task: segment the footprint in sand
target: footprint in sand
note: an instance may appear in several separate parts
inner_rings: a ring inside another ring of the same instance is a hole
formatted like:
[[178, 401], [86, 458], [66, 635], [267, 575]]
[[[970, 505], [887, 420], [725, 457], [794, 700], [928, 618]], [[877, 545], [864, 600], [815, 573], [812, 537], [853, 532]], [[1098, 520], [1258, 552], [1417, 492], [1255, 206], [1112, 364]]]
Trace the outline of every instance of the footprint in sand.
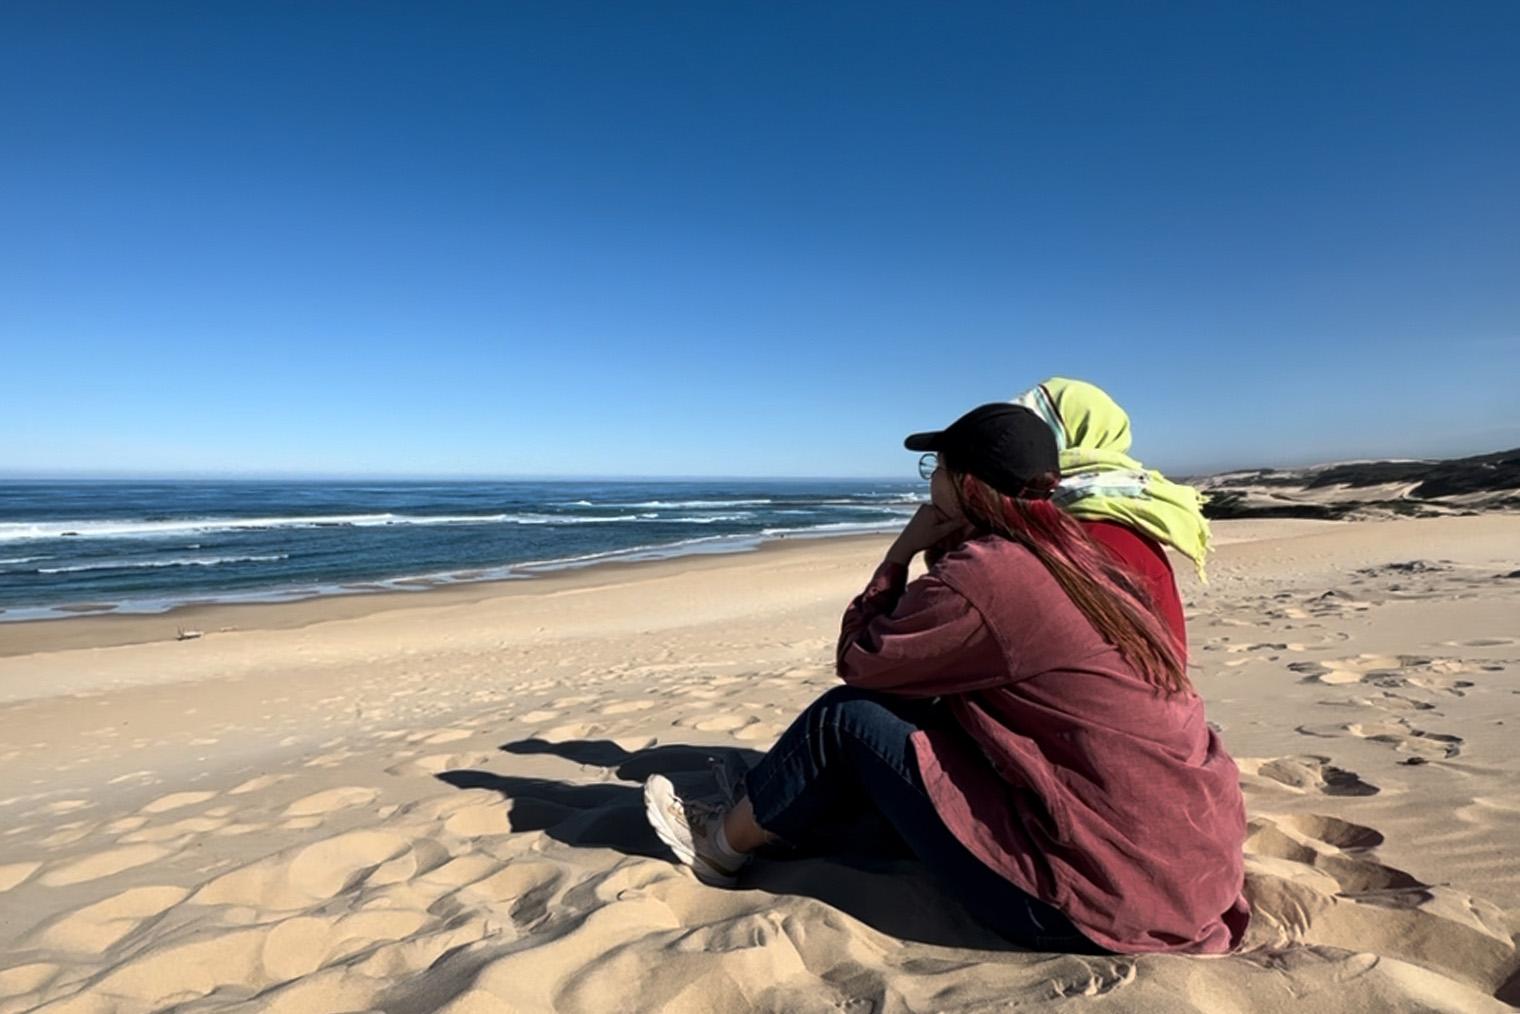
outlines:
[[713, 700], [725, 696], [724, 692], [707, 686], [678, 687], [671, 692], [671, 696], [695, 697], [704, 700]]
[[119, 775], [108, 780], [107, 784], [114, 785], [135, 781], [144, 784], [152, 784], [158, 781], [155, 771], [149, 770], [141, 770]]
[[681, 720], [676, 724], [688, 726], [702, 732], [730, 732], [740, 729], [757, 721], [753, 716], [745, 716], [728, 714], [696, 716]]
[[1236, 758], [1242, 777], [1242, 787], [1248, 789], [1288, 789], [1300, 792], [1316, 792], [1333, 796], [1370, 796], [1380, 792], [1380, 788], [1364, 780], [1353, 771], [1330, 764], [1331, 758], [1319, 755], [1301, 755], [1271, 758]]
[[136, 929], [147, 920], [162, 913], [184, 899], [190, 893], [186, 888], [175, 886], [143, 886], [130, 889], [79, 909], [68, 912], [49, 921], [33, 933], [31, 939], [35, 946], [56, 950], [95, 954], [105, 950]]
[[542, 730], [534, 734], [534, 738], [552, 743], [560, 743], [595, 738], [603, 732], [604, 727], [594, 723], [569, 723]]
[[142, 807], [139, 812], [149, 814], [159, 814], [207, 801], [218, 794], [213, 791], [189, 791], [170, 794], [159, 798]]
[[1415, 675], [1406, 677], [1402, 680], [1402, 684], [1435, 693], [1442, 693], [1456, 697], [1464, 697], [1469, 689], [1475, 686], [1474, 680], [1450, 679], [1438, 676], [1425, 676]]
[[8, 891], [24, 882], [43, 864], [39, 861], [29, 861], [0, 865], [0, 892]]
[[1298, 643], [1264, 643], [1240, 644], [1229, 644], [1221, 646], [1225, 652], [1233, 654], [1248, 652], [1253, 653], [1282, 652], [1287, 651], [1305, 651], [1305, 646]]
[[68, 886], [98, 879], [153, 862], [172, 854], [172, 850], [154, 844], [135, 844], [105, 850], [50, 864], [38, 881], [47, 886]]
[[657, 701], [642, 699], [635, 700], [615, 702], [600, 709], [600, 714], [607, 715], [617, 715], [637, 712], [656, 707]]
[[597, 701], [600, 695], [592, 694], [590, 695], [573, 695], [551, 701], [549, 706], [556, 709], [575, 708]]
[[1374, 607], [1377, 603], [1358, 599], [1351, 595], [1338, 589], [1330, 589], [1308, 599], [1302, 606], [1311, 616], [1339, 616], [1348, 613], [1364, 612]]
[[167, 843], [183, 838], [187, 840], [197, 835], [216, 831], [230, 823], [230, 819], [200, 816], [186, 818], [176, 822], [158, 827], [141, 830], [123, 835], [119, 840], [124, 843]]
[[57, 848], [77, 843], [96, 831], [97, 825], [83, 822], [76, 822], [60, 826], [53, 834], [41, 839], [40, 844], [47, 848]]
[[1393, 710], [1412, 711], [1429, 711], [1435, 708], [1435, 704], [1392, 691], [1384, 690], [1377, 697], [1363, 698], [1360, 702], [1368, 706], [1377, 707]]
[[283, 816], [290, 817], [322, 816], [340, 810], [370, 804], [378, 795], [378, 791], [373, 788], [360, 786], [348, 786], [322, 791], [302, 798], [291, 803], [283, 812]]
[[[61, 970], [60, 966], [39, 961], [0, 970], [0, 998], [19, 997], [30, 994], [35, 995], [55, 978]], [[26, 1001], [21, 1007], [8, 1009], [29, 1010], [34, 1009], [34, 1004]]]
[[488, 905], [494, 908], [505, 907], [509, 918], [518, 926], [530, 926], [547, 914], [549, 900], [566, 878], [566, 870], [559, 864], [525, 859], [500, 866], [495, 872], [465, 885], [456, 892], [458, 899], [469, 903]]
[[263, 790], [290, 778], [290, 775], [280, 775], [271, 774], [254, 777], [229, 790], [228, 795], [240, 795]]
[[139, 829], [149, 822], [150, 818], [143, 816], [132, 816], [118, 819], [107, 824], [104, 829], [107, 833], [116, 834], [122, 834]]
[[1451, 759], [1460, 755], [1465, 740], [1460, 736], [1430, 732], [1414, 726], [1406, 719], [1396, 717], [1384, 722], [1352, 723], [1321, 726], [1301, 725], [1295, 730], [1304, 735], [1327, 738], [1348, 735], [1392, 746], [1398, 752], [1412, 754], [1421, 759]]
[[1428, 661], [1407, 656], [1395, 656], [1371, 654], [1361, 654], [1353, 657], [1333, 660], [1296, 662], [1288, 665], [1289, 669], [1305, 676], [1303, 682], [1315, 682], [1334, 685], [1361, 682], [1370, 674], [1381, 671], [1398, 670], [1407, 664]]
[[471, 838], [492, 835], [504, 835], [512, 833], [508, 809], [502, 805], [500, 799], [493, 797], [487, 801], [460, 808], [446, 819], [443, 826], [446, 832], [462, 837]]
[[319, 905], [350, 889], [381, 864], [407, 853], [412, 841], [398, 834], [372, 830], [357, 830], [279, 852], [222, 875], [203, 885], [188, 901], [196, 905], [246, 905], [258, 910], [289, 911]]
[[[431, 919], [424, 911], [359, 911], [344, 915], [300, 915], [264, 926], [212, 929], [133, 955], [87, 986], [79, 997], [96, 1003], [72, 1005], [74, 1009], [101, 1010], [130, 1009], [175, 1009], [227, 987], [260, 994], [260, 1009], [285, 1012], [331, 1009], [335, 1006], [350, 1009], [371, 1008], [367, 1000], [375, 991], [372, 983], [348, 983], [341, 972], [322, 981], [318, 970], [380, 943], [409, 937]], [[303, 980], [277, 991], [270, 988], [293, 980]]]
[[[442, 745], [468, 738], [475, 734], [474, 730], [466, 728], [447, 728], [433, 733], [419, 740], [421, 744], [427, 746]], [[413, 741], [413, 737], [408, 737], [408, 741]]]
[[1474, 682], [1451, 677], [1475, 671], [1473, 665], [1461, 660], [1412, 655], [1393, 656], [1365, 654], [1349, 658], [1319, 662], [1301, 662], [1289, 664], [1288, 669], [1303, 674], [1305, 683], [1315, 682], [1332, 685], [1363, 683], [1390, 690], [1410, 688], [1462, 697]]
[[386, 774], [397, 775], [436, 775], [444, 771], [479, 768], [497, 757], [496, 752], [468, 752], [464, 753], [441, 753], [428, 755], [402, 761], [385, 769]]
[[777, 738], [783, 730], [782, 726], [776, 723], [761, 721], [757, 721], [734, 731], [734, 738], [741, 741], [758, 743], [771, 741]]
[[1515, 949], [1501, 908], [1450, 887], [1427, 885], [1408, 873], [1378, 862], [1369, 853], [1384, 842], [1383, 834], [1372, 828], [1319, 814], [1258, 816], [1250, 822], [1246, 846], [1246, 894], [1254, 910], [1248, 946], [1328, 945], [1437, 967], [1462, 968], [1475, 979], [1498, 979], [1514, 961]]

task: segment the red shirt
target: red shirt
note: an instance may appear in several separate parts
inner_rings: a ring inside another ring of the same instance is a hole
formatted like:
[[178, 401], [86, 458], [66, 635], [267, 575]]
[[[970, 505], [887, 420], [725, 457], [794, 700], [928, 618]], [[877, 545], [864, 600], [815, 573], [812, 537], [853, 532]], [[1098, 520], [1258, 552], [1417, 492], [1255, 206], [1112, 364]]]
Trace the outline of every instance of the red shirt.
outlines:
[[1172, 568], [1163, 548], [1149, 537], [1121, 523], [1101, 520], [1082, 520], [1081, 524], [1090, 537], [1108, 550], [1140, 584], [1140, 591], [1147, 593], [1152, 606], [1175, 636], [1186, 661], [1187, 641], [1184, 611]]
[[943, 697], [956, 724], [917, 732], [912, 736], [919, 768], [939, 816], [967, 849], [1018, 887], [1063, 911], [1091, 940], [1114, 951], [1222, 953], [1238, 945], [1250, 915], [1242, 893], [1245, 820], [1237, 768], [1204, 718], [1202, 700], [1193, 694], [1162, 695], [1135, 673], [1102, 638], [1033, 555], [1011, 540], [984, 535], [938, 558], [925, 576], [907, 585], [905, 567], [885, 563], [845, 613], [837, 655], [838, 673], [850, 685], [916, 697]]

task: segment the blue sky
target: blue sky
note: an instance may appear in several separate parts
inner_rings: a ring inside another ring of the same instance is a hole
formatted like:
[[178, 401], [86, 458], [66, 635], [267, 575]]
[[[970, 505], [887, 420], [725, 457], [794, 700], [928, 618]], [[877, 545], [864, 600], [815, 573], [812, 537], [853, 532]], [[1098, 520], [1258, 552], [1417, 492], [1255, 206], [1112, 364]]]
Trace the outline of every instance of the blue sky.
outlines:
[[12, 472], [515, 474], [911, 475], [900, 438], [1057, 373], [1104, 384], [1133, 415], [1138, 457], [1175, 471], [1372, 456], [1454, 455], [1520, 445], [1515, 379], [1520, 376], [1520, 5], [1512, 3], [965, 4], [649, 3], [43, 3], [0, 5], [0, 469]]

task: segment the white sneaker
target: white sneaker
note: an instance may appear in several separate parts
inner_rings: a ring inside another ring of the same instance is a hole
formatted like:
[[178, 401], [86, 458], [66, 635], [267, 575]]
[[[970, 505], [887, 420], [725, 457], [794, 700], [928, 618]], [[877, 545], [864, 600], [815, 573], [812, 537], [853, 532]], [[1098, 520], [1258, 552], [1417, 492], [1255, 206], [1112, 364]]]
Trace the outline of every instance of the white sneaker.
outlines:
[[714, 838], [726, 811], [723, 807], [697, 800], [682, 800], [669, 779], [661, 775], [653, 775], [645, 782], [644, 793], [647, 818], [658, 836], [674, 853], [678, 861], [691, 868], [699, 880], [710, 885], [728, 887], [736, 884], [736, 876], [745, 863], [743, 859], [736, 863], [719, 855]]

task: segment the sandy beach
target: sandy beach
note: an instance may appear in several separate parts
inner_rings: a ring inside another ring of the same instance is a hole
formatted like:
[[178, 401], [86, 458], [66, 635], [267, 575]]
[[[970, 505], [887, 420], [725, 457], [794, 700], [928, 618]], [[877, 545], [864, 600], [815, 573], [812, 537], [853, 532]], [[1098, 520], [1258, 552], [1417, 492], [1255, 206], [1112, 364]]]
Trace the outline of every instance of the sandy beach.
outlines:
[[920, 1011], [1008, 1009], [1052, 1001], [1143, 1011], [1490, 1011], [1519, 1003], [1520, 763], [1520, 515], [1493, 514], [1384, 521], [1252, 520], [1221, 522], [1208, 586], [1177, 566], [1189, 616], [1193, 677], [1242, 772], [1251, 825], [1246, 875], [1256, 915], [1246, 950], [1225, 958], [1069, 956], [1012, 951], [978, 928], [910, 863], [758, 862], [739, 891], [706, 888], [668, 860], [644, 820], [638, 786], [653, 771], [690, 786], [709, 785], [708, 759], [727, 749], [758, 757], [803, 705], [829, 686], [838, 616], [887, 545], [882, 537], [784, 542], [747, 554], [596, 568], [532, 581], [261, 606], [215, 606], [150, 617], [97, 617], [0, 625], [0, 1012], [275, 1011]]

